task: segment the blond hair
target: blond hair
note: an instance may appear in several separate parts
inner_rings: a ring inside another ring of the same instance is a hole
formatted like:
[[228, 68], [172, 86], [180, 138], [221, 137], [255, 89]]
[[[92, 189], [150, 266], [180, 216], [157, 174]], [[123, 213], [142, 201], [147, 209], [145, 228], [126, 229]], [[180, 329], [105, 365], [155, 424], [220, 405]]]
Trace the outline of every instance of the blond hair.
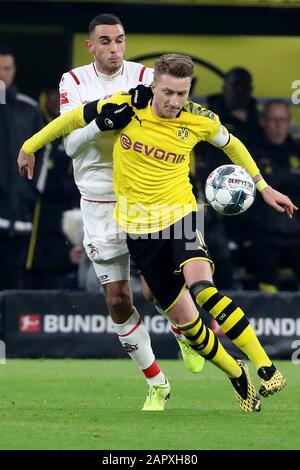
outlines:
[[172, 53], [163, 55], [156, 61], [154, 69], [154, 81], [158, 79], [162, 75], [170, 75], [178, 78], [193, 77], [194, 69], [194, 65], [191, 57], [184, 55]]

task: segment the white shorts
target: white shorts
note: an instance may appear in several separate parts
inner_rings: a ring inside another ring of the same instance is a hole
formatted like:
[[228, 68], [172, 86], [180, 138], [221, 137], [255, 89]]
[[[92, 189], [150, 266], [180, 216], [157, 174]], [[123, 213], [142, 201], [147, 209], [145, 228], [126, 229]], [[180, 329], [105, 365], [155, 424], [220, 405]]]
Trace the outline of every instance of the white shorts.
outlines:
[[130, 280], [130, 268], [129, 255], [126, 240], [126, 234], [122, 231], [113, 217], [115, 202], [102, 203], [87, 201], [81, 198], [81, 209], [84, 228], [84, 237], [83, 244], [86, 251], [87, 255], [93, 263], [96, 274], [102, 284], [113, 282], [120, 280]]

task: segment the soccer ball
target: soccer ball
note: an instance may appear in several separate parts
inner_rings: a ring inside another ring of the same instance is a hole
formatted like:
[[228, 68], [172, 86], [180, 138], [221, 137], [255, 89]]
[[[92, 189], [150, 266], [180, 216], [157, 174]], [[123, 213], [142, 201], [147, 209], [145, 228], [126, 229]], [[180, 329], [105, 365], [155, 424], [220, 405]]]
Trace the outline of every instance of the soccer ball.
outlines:
[[207, 178], [205, 186], [205, 194], [207, 202], [220, 214], [232, 216], [237, 215], [245, 211], [251, 206], [254, 201], [256, 192], [255, 184], [249, 173], [243, 168], [237, 165], [224, 165], [215, 169]]

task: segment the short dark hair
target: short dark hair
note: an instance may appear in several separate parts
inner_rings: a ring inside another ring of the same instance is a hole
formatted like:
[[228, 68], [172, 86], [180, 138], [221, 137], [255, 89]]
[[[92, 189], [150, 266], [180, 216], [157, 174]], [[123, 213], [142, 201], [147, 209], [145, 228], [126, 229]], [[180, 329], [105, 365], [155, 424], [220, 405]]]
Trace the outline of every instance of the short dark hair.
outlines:
[[248, 80], [251, 84], [252, 80], [252, 76], [250, 72], [245, 68], [241, 67], [234, 67], [225, 73], [225, 80], [232, 76], [234, 76], [239, 79], [246, 80]]
[[112, 14], [98, 14], [90, 23], [88, 29], [89, 34], [93, 32], [98, 25], [114, 25], [118, 24], [122, 26], [123, 30], [124, 29], [123, 25], [121, 21], [116, 15]]
[[194, 65], [191, 57], [184, 55], [172, 53], [163, 55], [156, 61], [154, 69], [154, 80], [159, 76], [166, 74], [179, 78], [193, 77], [194, 69]]
[[265, 102], [263, 110], [261, 114], [264, 115], [265, 115], [271, 106], [276, 105], [280, 105], [285, 106], [289, 113], [290, 113], [289, 103], [288, 102], [278, 98], [272, 98], [274, 99], [269, 99], [269, 100]]
[[0, 45], [0, 55], [9, 55], [13, 57], [14, 59], [15, 57], [15, 55], [13, 51], [8, 47], [4, 45]]

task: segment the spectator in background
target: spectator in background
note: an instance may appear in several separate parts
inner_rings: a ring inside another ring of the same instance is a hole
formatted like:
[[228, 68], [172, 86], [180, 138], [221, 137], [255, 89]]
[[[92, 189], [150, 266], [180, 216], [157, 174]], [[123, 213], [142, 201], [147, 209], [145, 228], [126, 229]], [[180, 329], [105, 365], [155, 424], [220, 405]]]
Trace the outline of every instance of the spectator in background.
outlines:
[[[261, 198], [257, 197], [246, 218], [248, 238], [252, 243], [253, 256], [251, 257], [255, 274], [262, 290], [272, 292], [276, 291], [278, 287], [278, 277], [280, 267], [291, 267], [300, 281], [300, 214], [295, 212], [292, 219], [285, 218], [262, 203]], [[261, 170], [262, 175], [267, 177], [268, 183], [283, 192], [287, 191], [298, 207], [300, 203], [300, 151], [299, 146], [293, 140], [289, 133], [289, 129], [291, 121], [291, 116], [288, 105], [280, 100], [271, 100], [266, 104], [260, 120], [263, 131], [263, 135], [251, 150], [252, 154]]]
[[19, 92], [14, 82], [16, 70], [15, 57], [9, 49], [0, 46], [0, 80], [5, 83], [6, 93], [6, 104], [0, 104], [0, 199], [0, 257], [1, 261], [0, 278], [0, 289], [17, 289], [22, 287], [26, 256], [32, 225], [32, 219], [35, 200], [35, 193], [31, 184], [19, 176], [15, 162], [18, 154], [18, 150], [23, 141], [42, 127], [43, 123], [37, 104], [33, 99]]
[[[208, 108], [217, 113], [225, 127], [238, 137], [246, 144], [250, 145], [254, 141], [261, 135], [258, 113], [256, 106], [256, 101], [252, 96], [253, 86], [252, 81], [252, 77], [249, 71], [240, 67], [235, 67], [228, 71], [224, 78], [223, 93], [209, 96], [207, 100]], [[243, 257], [242, 252], [242, 247], [245, 236], [244, 217], [225, 217], [212, 213], [209, 218], [213, 219], [210, 223], [206, 223], [206, 239], [217, 265], [221, 265], [224, 272], [219, 274], [221, 278], [217, 283], [224, 289], [230, 288], [232, 277], [232, 263]], [[228, 164], [223, 152], [205, 143], [201, 143], [196, 146], [195, 152], [201, 156], [198, 160], [197, 173], [203, 185], [208, 175], [217, 167], [221, 165]], [[232, 252], [228, 249], [229, 243], [236, 249]], [[218, 230], [214, 230], [217, 222], [219, 226]], [[218, 264], [218, 256], [222, 257]], [[230, 234], [230, 239], [227, 238], [227, 233]], [[215, 272], [220, 272], [218, 268]], [[223, 247], [220, 253], [220, 247]]]
[[225, 75], [223, 87], [223, 93], [209, 96], [207, 102], [209, 108], [218, 114], [222, 122], [227, 129], [247, 144], [256, 139], [259, 131], [260, 131], [258, 119], [258, 114], [255, 100], [252, 96], [253, 87], [252, 82], [252, 77], [249, 71], [244, 68], [236, 67], [228, 71]]
[[[26, 274], [25, 287], [32, 289], [77, 289], [77, 270], [83, 248], [71, 246], [62, 230], [62, 222], [63, 212], [74, 207], [79, 207], [79, 193], [74, 181], [71, 161], [64, 151], [62, 139], [60, 138], [47, 146], [36, 176], [35, 184], [38, 195], [34, 212], [33, 227], [26, 264]], [[59, 116], [60, 110], [60, 100], [58, 88], [51, 88], [42, 92], [40, 99], [40, 107], [44, 116], [45, 124]]]

